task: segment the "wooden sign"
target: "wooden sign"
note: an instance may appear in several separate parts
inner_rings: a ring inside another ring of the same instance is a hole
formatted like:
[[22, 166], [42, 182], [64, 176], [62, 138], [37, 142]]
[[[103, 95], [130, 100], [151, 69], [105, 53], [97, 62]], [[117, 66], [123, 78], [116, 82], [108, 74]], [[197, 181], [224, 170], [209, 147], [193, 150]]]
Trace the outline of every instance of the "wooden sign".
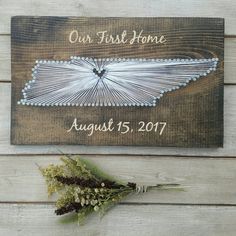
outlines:
[[18, 16], [12, 18], [11, 27], [12, 65], [12, 95], [11, 144], [72, 144], [95, 145], [130, 145], [153, 146], [199, 147], [223, 147], [223, 106], [224, 20], [219, 18], [90, 18], [64, 17], [38, 17]]

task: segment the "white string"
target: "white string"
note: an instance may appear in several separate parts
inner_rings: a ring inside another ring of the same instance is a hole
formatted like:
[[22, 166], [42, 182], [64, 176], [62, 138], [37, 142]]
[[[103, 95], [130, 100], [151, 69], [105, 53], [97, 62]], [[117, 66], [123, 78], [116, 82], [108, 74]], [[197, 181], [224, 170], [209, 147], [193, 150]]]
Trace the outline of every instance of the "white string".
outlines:
[[114, 58], [104, 58], [104, 59], [72, 57], [70, 61], [48, 61], [44, 60], [36, 61], [36, 64], [32, 70], [32, 79], [27, 83], [22, 91], [23, 97], [18, 103], [23, 105], [42, 106], [155, 106], [157, 101], [162, 97], [164, 93], [178, 89], [187, 85], [190, 81], [195, 80], [210, 73], [216, 69], [218, 58], [204, 59], [136, 59]]
[[136, 192], [137, 194], [142, 193], [146, 193], [148, 189], [148, 186], [143, 185], [141, 186], [136, 186]]

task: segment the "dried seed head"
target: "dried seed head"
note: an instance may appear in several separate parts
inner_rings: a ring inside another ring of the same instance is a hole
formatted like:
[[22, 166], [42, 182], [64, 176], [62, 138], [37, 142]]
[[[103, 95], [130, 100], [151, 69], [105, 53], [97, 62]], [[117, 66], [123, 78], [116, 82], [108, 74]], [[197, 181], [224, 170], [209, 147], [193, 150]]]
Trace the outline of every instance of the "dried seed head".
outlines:
[[81, 204], [84, 204], [85, 202], [85, 200], [83, 196], [81, 199]]
[[87, 192], [90, 193], [92, 192], [90, 187], [89, 189], [88, 187]]
[[75, 202], [79, 203], [80, 202], [80, 198], [78, 196], [75, 198]]

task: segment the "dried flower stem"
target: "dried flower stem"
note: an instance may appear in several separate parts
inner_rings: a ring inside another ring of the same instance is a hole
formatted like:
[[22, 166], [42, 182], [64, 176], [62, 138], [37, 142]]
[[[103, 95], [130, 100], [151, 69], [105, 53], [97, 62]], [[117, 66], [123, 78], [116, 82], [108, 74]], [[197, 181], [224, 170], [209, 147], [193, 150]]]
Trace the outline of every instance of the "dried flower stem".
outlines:
[[178, 188], [179, 184], [158, 184], [154, 186], [137, 186], [136, 183], [128, 182], [127, 185], [114, 180], [91, 163], [85, 160], [79, 158], [73, 159], [69, 157], [63, 157], [62, 160], [65, 165], [50, 165], [46, 168], [39, 168], [46, 179], [49, 194], [58, 193], [59, 197], [56, 203], [57, 208], [54, 212], [58, 215], [63, 215], [67, 213], [74, 212], [78, 213], [78, 219], [80, 223], [90, 214], [97, 211], [104, 213], [112, 206], [117, 203], [130, 194], [135, 193], [141, 193], [153, 189], [169, 189]]

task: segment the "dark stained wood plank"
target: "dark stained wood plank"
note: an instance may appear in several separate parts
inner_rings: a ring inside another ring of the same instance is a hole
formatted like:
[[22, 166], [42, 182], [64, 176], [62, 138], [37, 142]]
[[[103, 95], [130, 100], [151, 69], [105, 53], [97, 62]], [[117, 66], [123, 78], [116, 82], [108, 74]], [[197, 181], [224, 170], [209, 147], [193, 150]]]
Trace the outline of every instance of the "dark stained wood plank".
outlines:
[[[224, 23], [223, 19], [216, 18], [107, 18], [27, 17], [13, 17], [12, 22], [12, 126], [11, 140], [12, 144], [70, 144], [103, 145], [166, 146], [193, 147], [218, 147], [223, 145], [223, 103]], [[159, 101], [157, 106], [151, 108], [142, 107], [138, 108], [134, 107], [54, 107], [46, 108], [38, 107], [16, 106], [21, 97], [21, 91], [25, 83], [30, 79], [32, 67], [36, 59], [66, 60], [73, 55], [78, 55], [88, 57], [104, 58], [108, 57], [149, 58], [179, 58], [184, 59], [219, 58], [219, 66], [215, 72], [183, 88], [167, 94]], [[127, 30], [128, 37], [132, 37], [133, 31], [140, 32], [144, 31], [148, 35], [164, 35], [168, 43], [159, 45], [137, 43], [131, 44], [100, 44], [95, 41], [89, 44], [69, 43], [68, 36], [73, 29], [78, 29], [84, 35], [89, 34], [93, 39], [97, 32], [108, 29], [112, 35], [122, 34], [123, 30]], [[101, 124], [109, 121], [112, 117], [115, 124], [121, 121], [129, 121], [134, 131], [123, 135], [116, 130], [112, 132], [96, 132], [90, 136], [85, 132], [66, 132], [71, 126], [75, 118], [79, 118], [80, 124]], [[161, 136], [154, 132], [138, 132], [139, 121], [150, 122], [167, 122], [165, 133]], [[36, 131], [40, 128], [40, 133]]]

